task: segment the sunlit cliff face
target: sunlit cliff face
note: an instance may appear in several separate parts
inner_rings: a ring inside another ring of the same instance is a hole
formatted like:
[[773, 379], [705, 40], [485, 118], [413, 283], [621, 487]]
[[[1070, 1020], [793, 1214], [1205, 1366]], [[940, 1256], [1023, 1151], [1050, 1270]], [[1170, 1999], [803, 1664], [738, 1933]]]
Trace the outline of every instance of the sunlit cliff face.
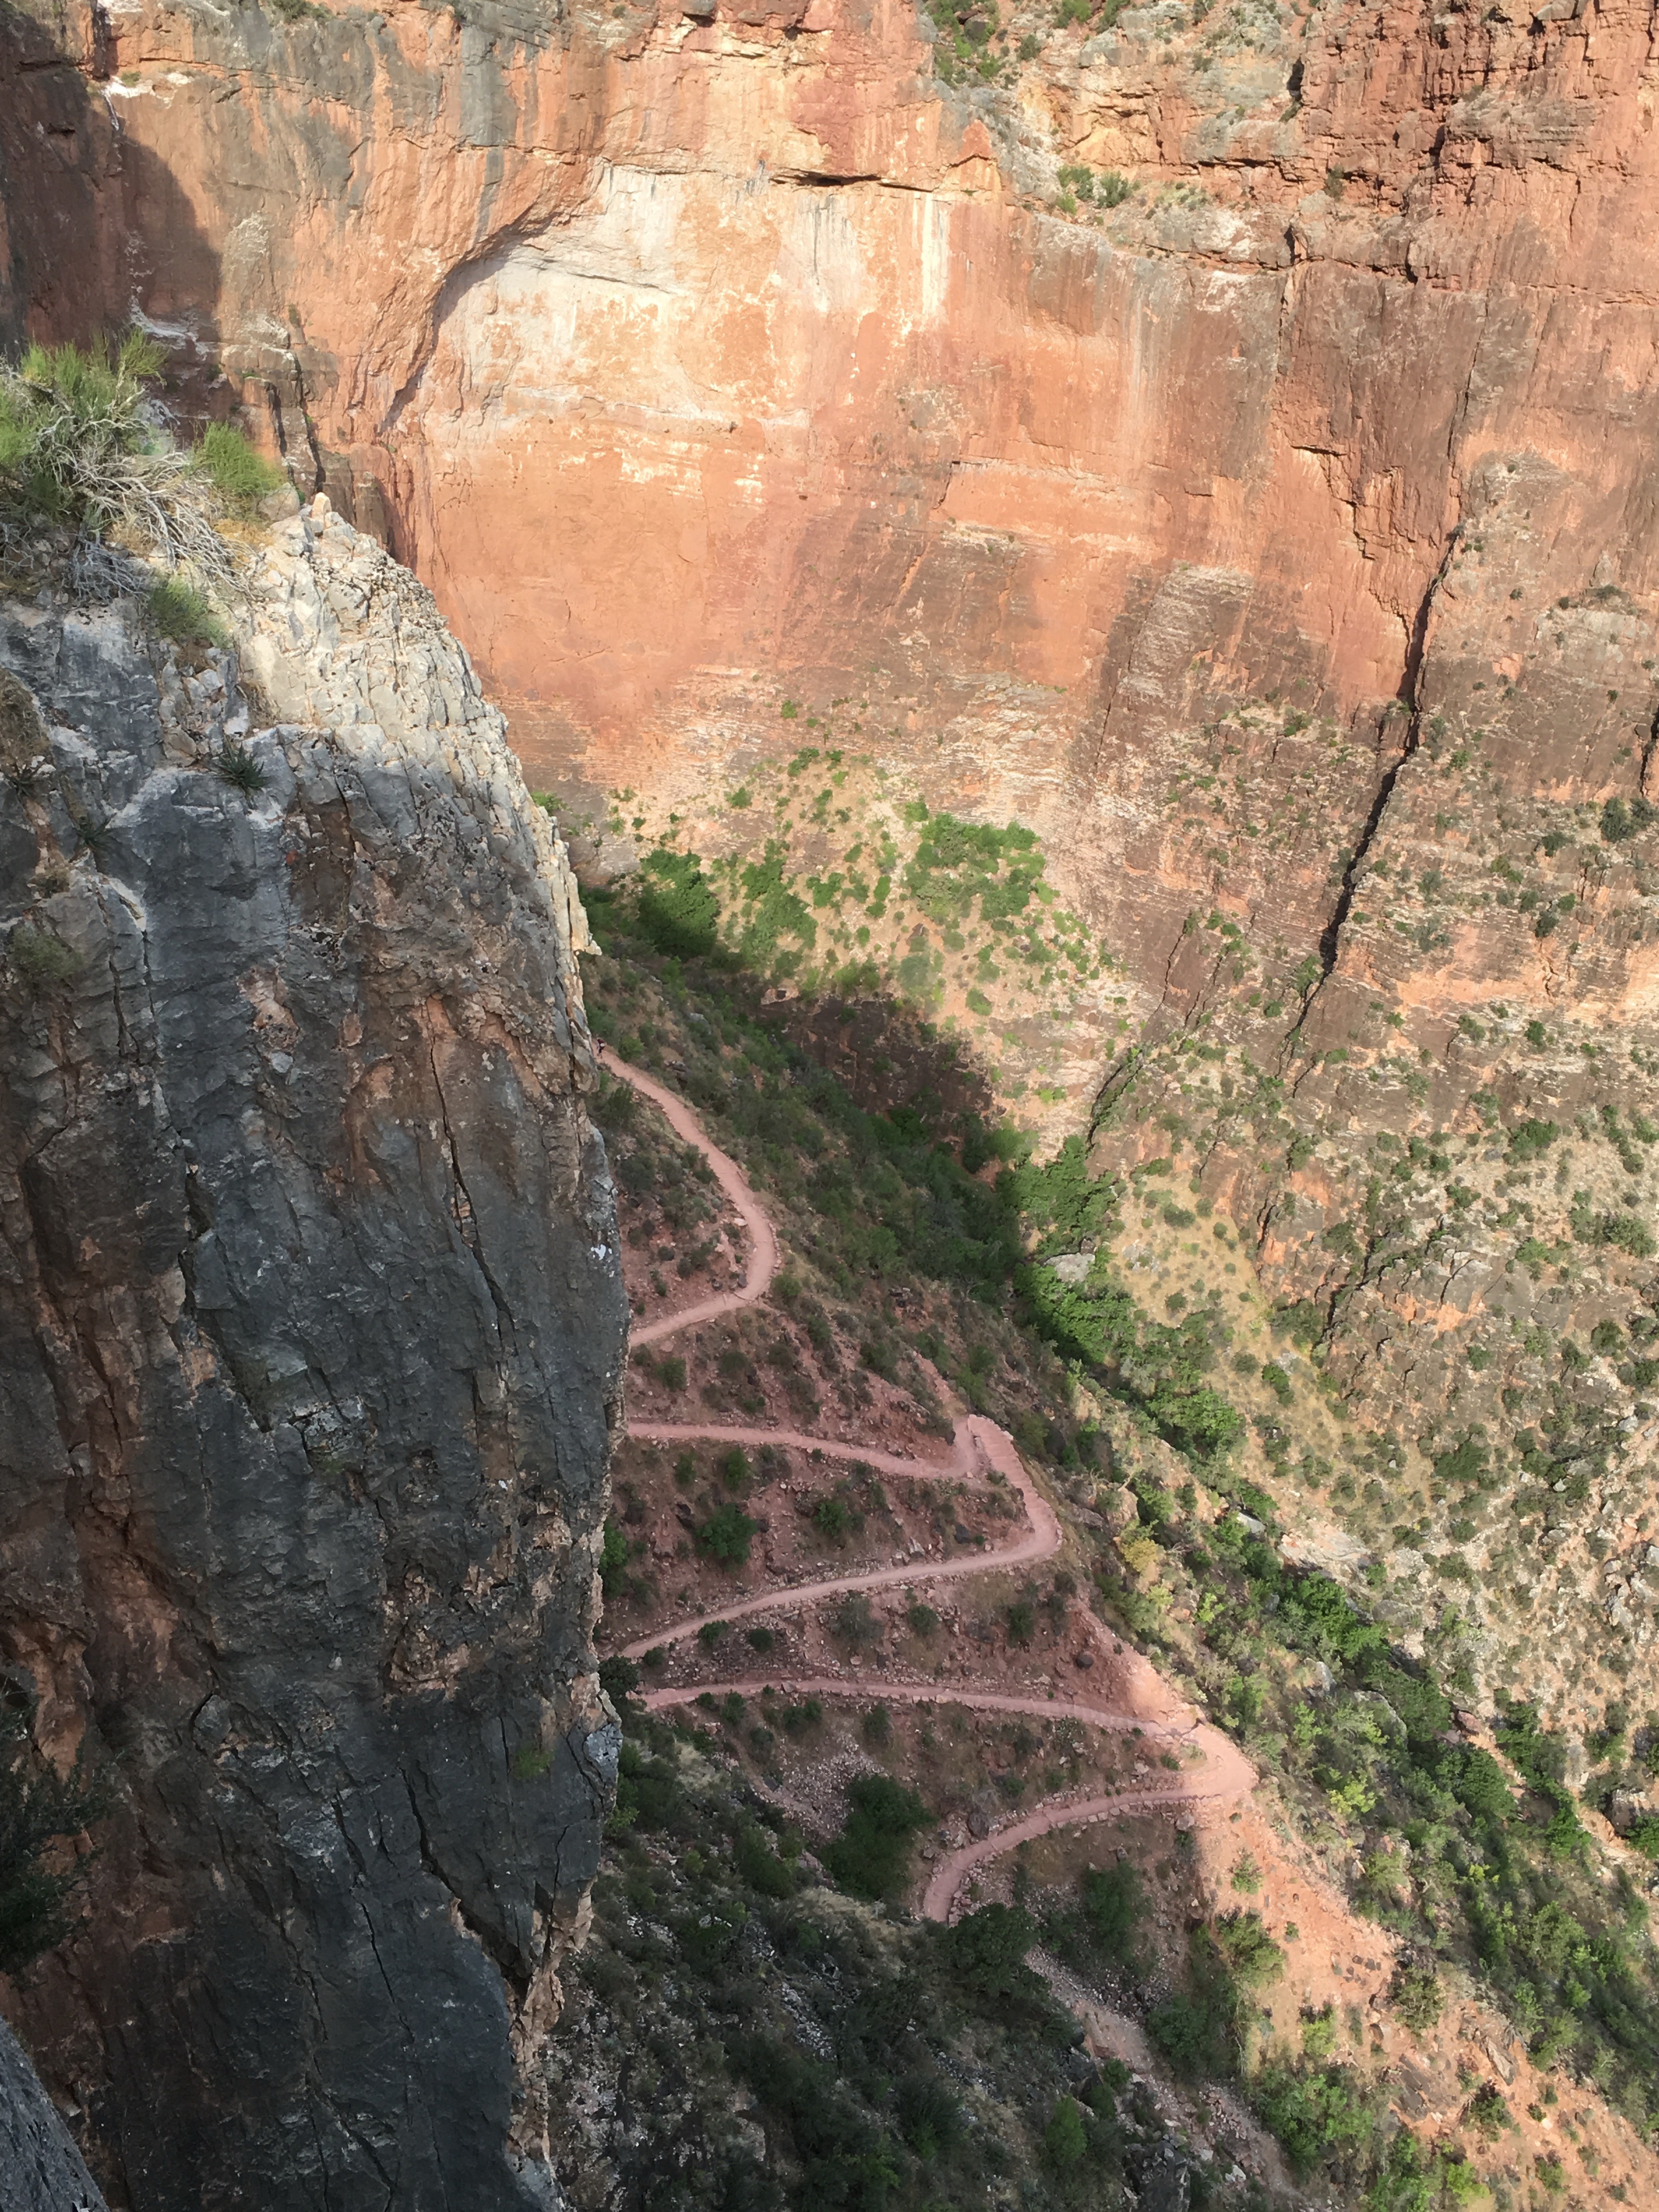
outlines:
[[[805, 9], [443, 15], [400, 5], [368, 21], [121, 15], [102, 65], [121, 137], [100, 155], [142, 240], [119, 268], [155, 319], [195, 332], [290, 453], [426, 574], [512, 717], [515, 741], [542, 782], [696, 793], [726, 761], [778, 741], [778, 693], [869, 702], [867, 725], [955, 802], [1019, 811], [1045, 831], [1062, 875], [1151, 981], [1198, 899], [1318, 940], [1409, 732], [1400, 698], [1478, 722], [1508, 787], [1599, 791], [1646, 710], [1655, 557], [1645, 422], [1654, 395], [1647, 12], [1632, 3], [1535, 25], [1408, 9], [1127, 9], [1107, 32], [1014, 16], [992, 87], [909, 9]], [[1168, 781], [1206, 725], [1253, 701], [1310, 720], [1267, 747], [1258, 809], [1281, 806], [1316, 769], [1324, 788], [1294, 841], [1188, 854], [1167, 833]], [[1546, 611], [1595, 591], [1603, 628], [1581, 635]]]

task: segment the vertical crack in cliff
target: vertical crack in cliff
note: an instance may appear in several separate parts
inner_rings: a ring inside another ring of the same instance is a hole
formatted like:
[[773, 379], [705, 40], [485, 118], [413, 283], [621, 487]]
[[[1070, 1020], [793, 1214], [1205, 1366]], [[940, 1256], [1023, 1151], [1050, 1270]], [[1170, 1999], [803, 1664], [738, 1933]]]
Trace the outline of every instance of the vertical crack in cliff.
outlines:
[[404, 1776], [405, 1790], [420, 1840], [420, 1856], [422, 1869], [436, 1881], [453, 1902], [455, 1915], [465, 1932], [472, 1938], [501, 1973], [517, 2002], [521, 2004], [530, 1988], [530, 1973], [507, 1942], [471, 1913], [460, 1887], [445, 1871], [434, 1850], [416, 1793]]
[[451, 1206], [457, 1228], [489, 1290], [495, 1312], [499, 1335], [505, 1352], [516, 1341], [512, 1308], [487, 1262], [475, 1207], [461, 1167], [459, 1147], [452, 1121], [435, 1053], [429, 1053], [429, 1062], [443, 1124], [444, 1138], [455, 1193]]
[[1419, 748], [1423, 712], [1419, 694], [1428, 628], [1434, 605], [1457, 548], [1462, 525], [1454, 526], [1440, 562], [1421, 599], [1413, 624], [1397, 696], [1407, 703], [1409, 718], [1400, 752], [1381, 777], [1365, 821], [1345, 864], [1337, 898], [1319, 943], [1322, 975], [1304, 1006], [1303, 1020], [1322, 984], [1334, 969], [1340, 951], [1340, 933], [1352, 908], [1358, 878], [1385, 815], [1402, 770]]
[[[326, 471], [306, 398], [304, 375], [298, 359], [290, 349], [288, 358], [294, 380], [295, 393], [306, 447], [309, 453], [313, 473], [312, 492], [321, 492], [325, 487]], [[281, 390], [274, 379], [265, 380], [265, 392], [279, 453], [285, 462], [291, 457]]]

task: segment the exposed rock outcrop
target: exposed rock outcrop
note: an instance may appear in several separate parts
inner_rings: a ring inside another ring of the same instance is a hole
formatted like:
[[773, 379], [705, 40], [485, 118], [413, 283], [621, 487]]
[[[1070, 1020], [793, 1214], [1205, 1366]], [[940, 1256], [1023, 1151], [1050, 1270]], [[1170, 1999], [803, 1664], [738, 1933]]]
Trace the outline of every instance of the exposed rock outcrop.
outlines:
[[0, 1418], [0, 1638], [10, 1671], [40, 1694], [39, 1736], [61, 1759], [84, 1741], [116, 1795], [81, 1922], [11, 2007], [48, 2077], [84, 2113], [88, 2154], [113, 2199], [142, 2208], [441, 2206], [473, 2212], [538, 2203], [536, 2107], [515, 2102], [515, 2075], [557, 2012], [560, 1960], [582, 1922], [618, 1740], [594, 1672], [595, 1565], [625, 1322], [607, 1169], [582, 1101], [594, 1078], [574, 957], [586, 928], [561, 844], [525, 791], [501, 726], [422, 588], [320, 502], [255, 556], [236, 658], [147, 640], [131, 606], [0, 602], [5, 990], [0, 1002], [7, 1362]]
[[0, 2200], [10, 2212], [105, 2212], [104, 2203], [62, 2120], [45, 2093], [27, 2057], [3, 2022], [0, 2021]]

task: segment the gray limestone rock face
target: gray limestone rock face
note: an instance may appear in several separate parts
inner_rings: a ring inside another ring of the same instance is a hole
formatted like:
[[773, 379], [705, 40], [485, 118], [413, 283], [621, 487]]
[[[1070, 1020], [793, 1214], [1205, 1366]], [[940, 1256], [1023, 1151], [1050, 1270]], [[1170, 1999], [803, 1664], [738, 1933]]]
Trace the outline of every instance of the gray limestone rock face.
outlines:
[[43, 2089], [27, 2057], [3, 2022], [0, 2021], [0, 2203], [9, 2212], [106, 2212], [104, 2202], [63, 2121]]
[[560, 1959], [581, 1934], [619, 1743], [592, 1659], [597, 1571], [626, 1323], [609, 1175], [582, 1097], [595, 1079], [574, 961], [586, 927], [563, 853], [426, 592], [319, 504], [275, 531], [236, 623], [238, 652], [182, 653], [147, 635], [133, 610], [0, 602], [0, 1639], [9, 1671], [37, 1693], [41, 1745], [64, 1759], [83, 1740], [115, 1794], [74, 1936], [35, 1969], [13, 2008], [47, 2081], [85, 2116], [83, 2148], [112, 2200], [143, 2211], [514, 2212], [546, 2200], [532, 2062], [558, 2008]]

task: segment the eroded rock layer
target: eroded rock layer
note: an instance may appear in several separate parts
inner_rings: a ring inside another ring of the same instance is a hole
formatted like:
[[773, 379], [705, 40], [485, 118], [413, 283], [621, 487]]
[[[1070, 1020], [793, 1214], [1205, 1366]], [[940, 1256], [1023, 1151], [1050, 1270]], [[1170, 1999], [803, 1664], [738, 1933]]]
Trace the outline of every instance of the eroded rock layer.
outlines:
[[84, 2124], [88, 2156], [115, 2200], [137, 2207], [514, 2206], [532, 2202], [538, 2120], [514, 2085], [559, 2005], [559, 1960], [583, 1917], [617, 1743], [593, 1670], [594, 1569], [624, 1323], [609, 1178], [582, 1102], [593, 1074], [574, 958], [586, 928], [562, 848], [526, 793], [501, 727], [422, 588], [319, 503], [256, 556], [236, 656], [161, 647], [124, 603], [82, 612], [59, 596], [0, 602], [0, 853], [8, 966], [0, 1045], [6, 1364], [0, 1387], [0, 1634], [9, 1669], [41, 1699], [37, 1734], [61, 1759], [82, 1743], [113, 1793], [106, 1843], [73, 1937], [19, 1991], [16, 2022]]

